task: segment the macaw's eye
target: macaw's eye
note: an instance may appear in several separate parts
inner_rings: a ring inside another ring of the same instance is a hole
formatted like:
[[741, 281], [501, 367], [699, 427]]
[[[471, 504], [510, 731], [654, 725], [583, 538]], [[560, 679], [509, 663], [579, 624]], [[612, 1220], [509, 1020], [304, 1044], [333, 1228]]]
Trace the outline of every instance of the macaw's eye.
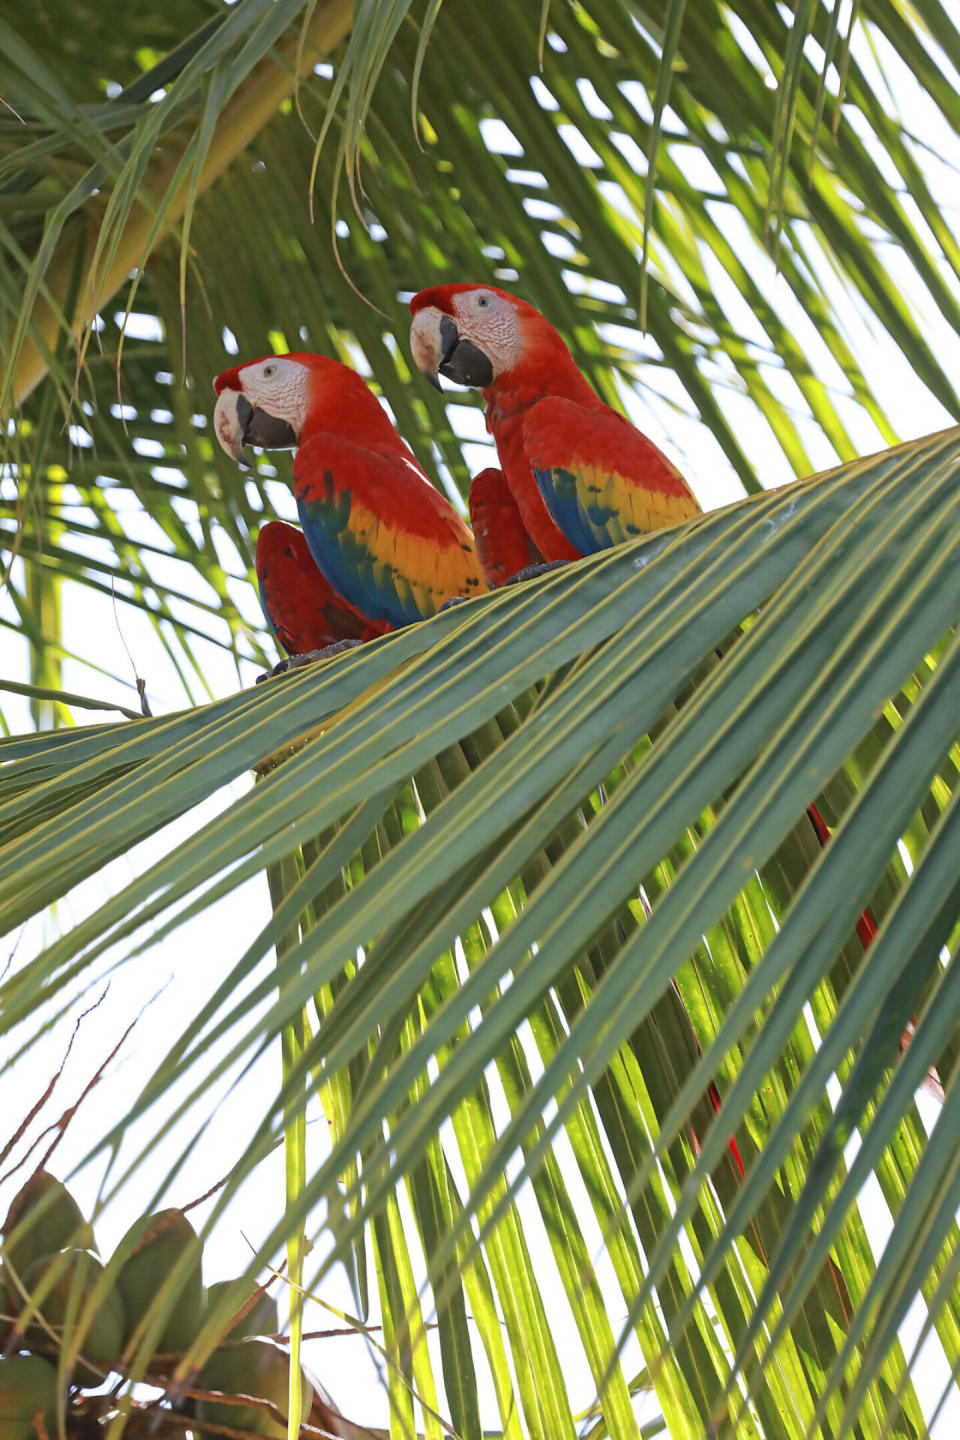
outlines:
[[488, 307], [490, 303], [490, 296], [480, 294], [477, 298], [477, 309], [484, 309]]
[[270, 364], [265, 366], [263, 372], [263, 379], [271, 379], [276, 373], [276, 365]]

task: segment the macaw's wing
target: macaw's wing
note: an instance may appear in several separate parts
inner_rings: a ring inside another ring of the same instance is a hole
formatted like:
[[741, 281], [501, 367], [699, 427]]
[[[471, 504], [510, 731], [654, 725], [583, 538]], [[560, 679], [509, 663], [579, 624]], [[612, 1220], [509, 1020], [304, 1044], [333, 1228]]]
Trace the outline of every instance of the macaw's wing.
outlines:
[[487, 589], [468, 526], [414, 465], [401, 454], [392, 457], [376, 454], [336, 435], [311, 435], [294, 457], [294, 489], [304, 533], [317, 565], [337, 591], [369, 620], [398, 627], [433, 615], [453, 595], [476, 595]]
[[285, 522], [275, 521], [265, 525], [259, 533], [256, 551], [256, 568], [262, 604], [268, 621], [279, 643], [289, 655], [301, 654], [344, 639], [368, 640], [388, 627], [371, 625], [340, 597], [317, 568], [301, 531]]
[[699, 513], [699, 505], [679, 471], [651, 441], [615, 411], [605, 408], [590, 408], [560, 397], [548, 397], [536, 403], [524, 418], [523, 444], [548, 511], [568, 540], [586, 555], [634, 537], [687, 520]]
[[501, 469], [489, 468], [479, 473], [471, 482], [469, 493], [469, 511], [478, 558], [488, 585], [495, 589], [526, 566], [541, 562], [543, 558], [525, 529], [518, 508]]

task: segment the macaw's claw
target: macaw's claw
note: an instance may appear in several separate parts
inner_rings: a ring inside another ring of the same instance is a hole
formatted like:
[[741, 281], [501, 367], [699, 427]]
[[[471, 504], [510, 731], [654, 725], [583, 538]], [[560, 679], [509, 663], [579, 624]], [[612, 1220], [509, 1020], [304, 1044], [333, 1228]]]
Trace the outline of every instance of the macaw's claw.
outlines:
[[356, 639], [343, 639], [324, 647], [303, 653], [289, 656], [279, 662], [273, 669], [258, 676], [255, 683], [260, 683], [276, 676], [282, 675], [295, 669], [322, 659], [328, 658], [358, 646], [364, 642]]
[[516, 584], [539, 576], [567, 566], [570, 562], [563, 560], [548, 561], [527, 565], [504, 581], [504, 586]]
[[450, 597], [439, 607], [437, 613], [441, 613], [466, 601], [469, 597], [459, 594]]

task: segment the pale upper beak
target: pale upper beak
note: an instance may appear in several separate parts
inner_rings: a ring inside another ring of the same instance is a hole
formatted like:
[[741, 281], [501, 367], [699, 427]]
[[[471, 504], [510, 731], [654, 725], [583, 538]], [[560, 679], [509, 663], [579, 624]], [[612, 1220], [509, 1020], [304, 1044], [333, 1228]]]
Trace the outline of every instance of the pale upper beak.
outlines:
[[224, 451], [243, 468], [249, 468], [250, 463], [244, 451], [246, 428], [253, 410], [249, 400], [239, 392], [231, 389], [224, 389], [217, 398], [213, 420], [216, 437]]
[[235, 390], [225, 388], [218, 397], [214, 413], [214, 430], [220, 445], [242, 468], [249, 468], [250, 463], [244, 448], [249, 444], [265, 449], [295, 448], [300, 440], [289, 422], [271, 414], [260, 407], [254, 407], [245, 395]]
[[417, 367], [429, 382], [438, 390], [442, 389], [438, 377], [441, 368], [458, 343], [459, 337], [456, 325], [451, 316], [432, 306], [419, 311], [414, 317], [411, 325], [410, 342], [413, 360]]
[[470, 340], [461, 338], [456, 323], [450, 315], [432, 306], [417, 312], [411, 326], [410, 339], [412, 356], [417, 367], [435, 388], [441, 389], [438, 376], [442, 375], [461, 385], [484, 388], [493, 383], [494, 376], [492, 364], [488, 356]]

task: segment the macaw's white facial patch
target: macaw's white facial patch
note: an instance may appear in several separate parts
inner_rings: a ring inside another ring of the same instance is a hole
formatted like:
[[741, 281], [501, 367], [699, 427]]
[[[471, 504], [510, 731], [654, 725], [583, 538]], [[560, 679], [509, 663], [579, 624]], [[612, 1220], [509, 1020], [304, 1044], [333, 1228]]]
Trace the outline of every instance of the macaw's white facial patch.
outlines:
[[253, 406], [290, 425], [296, 436], [300, 436], [304, 428], [308, 411], [310, 373], [307, 367], [298, 361], [276, 356], [242, 367], [238, 372], [244, 394]]
[[484, 353], [491, 362], [494, 380], [514, 366], [519, 359], [523, 348], [518, 313], [509, 298], [488, 289], [480, 288], [455, 294], [452, 300], [453, 316], [461, 339], [469, 341]]

